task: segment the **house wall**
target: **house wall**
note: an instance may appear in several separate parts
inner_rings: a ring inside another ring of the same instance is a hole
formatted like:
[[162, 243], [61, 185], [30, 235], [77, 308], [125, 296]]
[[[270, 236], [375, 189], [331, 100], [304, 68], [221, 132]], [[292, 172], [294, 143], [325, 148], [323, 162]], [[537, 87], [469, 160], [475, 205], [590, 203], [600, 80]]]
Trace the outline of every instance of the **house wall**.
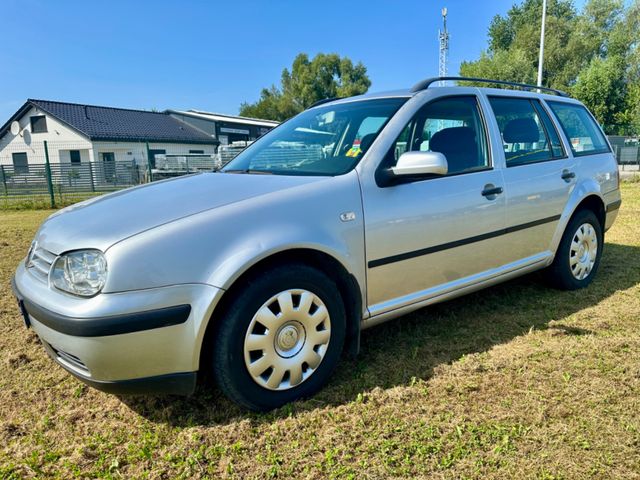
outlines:
[[[137, 164], [146, 166], [147, 162], [147, 144], [142, 142], [137, 143], [133, 142], [94, 142], [92, 149], [93, 158], [97, 161], [102, 161], [102, 153], [109, 152], [114, 153], [115, 161], [130, 161], [134, 160]], [[177, 155], [184, 154], [188, 154], [190, 150], [203, 150], [205, 155], [210, 155], [214, 154], [216, 149], [215, 145], [161, 143], [149, 142], [149, 150], [165, 150], [167, 154], [173, 154]]]
[[[12, 153], [26, 152], [29, 164], [40, 164], [45, 163], [44, 141], [48, 142], [49, 159], [51, 163], [70, 163], [70, 150], [79, 150], [82, 162], [103, 160], [100, 153], [105, 152], [113, 152], [117, 161], [134, 161], [141, 165], [147, 165], [147, 146], [145, 142], [92, 142], [83, 135], [35, 107], [31, 107], [26, 114], [18, 120], [21, 127], [21, 134], [14, 136], [9, 130], [0, 140], [0, 165], [13, 165]], [[205, 154], [215, 154], [215, 145], [161, 143], [149, 142], [149, 148], [153, 150], [165, 150], [167, 154], [186, 154], [191, 150], [203, 150]], [[47, 132], [39, 133], [31, 133], [30, 117], [35, 115], [46, 115]]]
[[92, 161], [91, 154], [91, 147], [89, 144], [88, 148], [84, 149], [74, 148], [70, 148], [67, 150], [60, 149], [58, 153], [59, 153], [59, 163], [71, 163], [70, 150], [79, 150], [80, 156], [80, 162], [87, 162]]
[[[32, 107], [18, 121], [21, 127], [21, 134], [14, 136], [9, 130], [0, 140], [0, 165], [13, 165], [12, 153], [26, 152], [29, 164], [45, 163], [44, 141], [46, 140], [48, 144], [50, 163], [69, 161], [69, 150], [81, 150], [81, 156], [83, 161], [88, 157], [91, 146], [91, 142], [83, 135], [36, 108]], [[30, 117], [35, 115], [46, 115], [47, 132], [39, 133], [31, 133]]]

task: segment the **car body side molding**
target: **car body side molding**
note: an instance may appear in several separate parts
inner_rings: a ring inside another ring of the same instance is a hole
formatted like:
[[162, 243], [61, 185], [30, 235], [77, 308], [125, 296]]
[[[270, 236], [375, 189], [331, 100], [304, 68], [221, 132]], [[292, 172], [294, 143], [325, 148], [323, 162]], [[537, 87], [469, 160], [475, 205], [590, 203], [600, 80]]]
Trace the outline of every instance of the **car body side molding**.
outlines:
[[555, 215], [534, 221], [509, 227], [480, 235], [442, 244], [413, 251], [399, 254], [374, 260], [368, 261], [368, 267], [372, 268], [413, 258], [426, 255], [461, 246], [485, 240], [525, 229], [534, 227], [559, 220], [562, 215]]

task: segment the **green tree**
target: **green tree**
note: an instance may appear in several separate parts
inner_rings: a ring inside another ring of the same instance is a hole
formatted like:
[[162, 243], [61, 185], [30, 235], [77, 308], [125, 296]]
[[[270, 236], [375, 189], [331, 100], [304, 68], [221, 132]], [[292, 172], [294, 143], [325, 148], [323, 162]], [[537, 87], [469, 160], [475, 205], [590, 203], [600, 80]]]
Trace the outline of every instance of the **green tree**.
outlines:
[[594, 57], [587, 68], [579, 75], [578, 80], [573, 90], [573, 94], [587, 105], [598, 120], [610, 130], [619, 123], [620, 115], [624, 112], [626, 105], [627, 85], [619, 73], [624, 70], [623, 59], [616, 55], [605, 58]]
[[[638, 62], [638, 43], [640, 39], [640, 3], [635, 0], [625, 7], [623, 0], [588, 0], [580, 12], [576, 10], [572, 0], [548, 0], [543, 79], [545, 86], [566, 90], [584, 102], [594, 113], [601, 123], [612, 126], [632, 122], [640, 123], [640, 108], [636, 104], [640, 88], [640, 66]], [[491, 22], [488, 33], [488, 49], [475, 61], [463, 62], [460, 69], [460, 75], [532, 83], [536, 80], [539, 49], [540, 21], [542, 10], [542, 0], [525, 0], [510, 9], [505, 16], [497, 15]]]
[[297, 114], [316, 102], [327, 98], [352, 96], [365, 93], [372, 84], [366, 73], [366, 67], [360, 62], [354, 65], [350, 59], [336, 54], [318, 54], [311, 61], [306, 54], [300, 53], [294, 60], [290, 71], [285, 68], [282, 73], [280, 89], [274, 85], [262, 90], [259, 100], [254, 104], [243, 103], [240, 108], [240, 115], [283, 121]]

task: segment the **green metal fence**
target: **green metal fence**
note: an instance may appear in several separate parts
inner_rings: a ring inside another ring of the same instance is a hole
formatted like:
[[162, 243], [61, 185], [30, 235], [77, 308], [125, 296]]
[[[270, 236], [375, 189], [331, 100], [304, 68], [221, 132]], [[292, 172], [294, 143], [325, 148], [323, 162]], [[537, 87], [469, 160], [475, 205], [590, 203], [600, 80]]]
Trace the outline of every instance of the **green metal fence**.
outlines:
[[[8, 146], [0, 150], [0, 209], [9, 209], [30, 207], [51, 208], [65, 206], [90, 197], [145, 183], [172, 177], [219, 169], [222, 165], [218, 155], [201, 155], [175, 153], [157, 155], [151, 160], [146, 145], [115, 145], [113, 149], [120, 157], [131, 158], [126, 160], [118, 159], [112, 154], [106, 157], [95, 150], [91, 156], [91, 145], [65, 142], [35, 142], [29, 145]], [[81, 156], [81, 161], [71, 161], [70, 154], [73, 150], [75, 157]]]
[[52, 208], [77, 201], [82, 198], [87, 198], [94, 195], [113, 191], [142, 183], [138, 166], [132, 161], [107, 162], [87, 162], [71, 164], [30, 164], [18, 167], [14, 166], [0, 165], [0, 194], [4, 204], [37, 201], [41, 203], [49, 203]]

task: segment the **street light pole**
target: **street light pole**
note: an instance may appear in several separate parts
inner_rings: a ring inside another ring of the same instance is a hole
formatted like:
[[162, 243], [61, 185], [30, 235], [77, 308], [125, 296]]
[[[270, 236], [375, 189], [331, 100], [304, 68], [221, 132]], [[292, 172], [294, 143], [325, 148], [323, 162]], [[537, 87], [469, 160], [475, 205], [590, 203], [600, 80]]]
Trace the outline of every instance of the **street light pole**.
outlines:
[[543, 0], [542, 13], [542, 17], [541, 34], [540, 41], [539, 62], [538, 67], [537, 86], [542, 86], [543, 61], [544, 53], [545, 28], [546, 18], [546, 7], [547, 1]]

